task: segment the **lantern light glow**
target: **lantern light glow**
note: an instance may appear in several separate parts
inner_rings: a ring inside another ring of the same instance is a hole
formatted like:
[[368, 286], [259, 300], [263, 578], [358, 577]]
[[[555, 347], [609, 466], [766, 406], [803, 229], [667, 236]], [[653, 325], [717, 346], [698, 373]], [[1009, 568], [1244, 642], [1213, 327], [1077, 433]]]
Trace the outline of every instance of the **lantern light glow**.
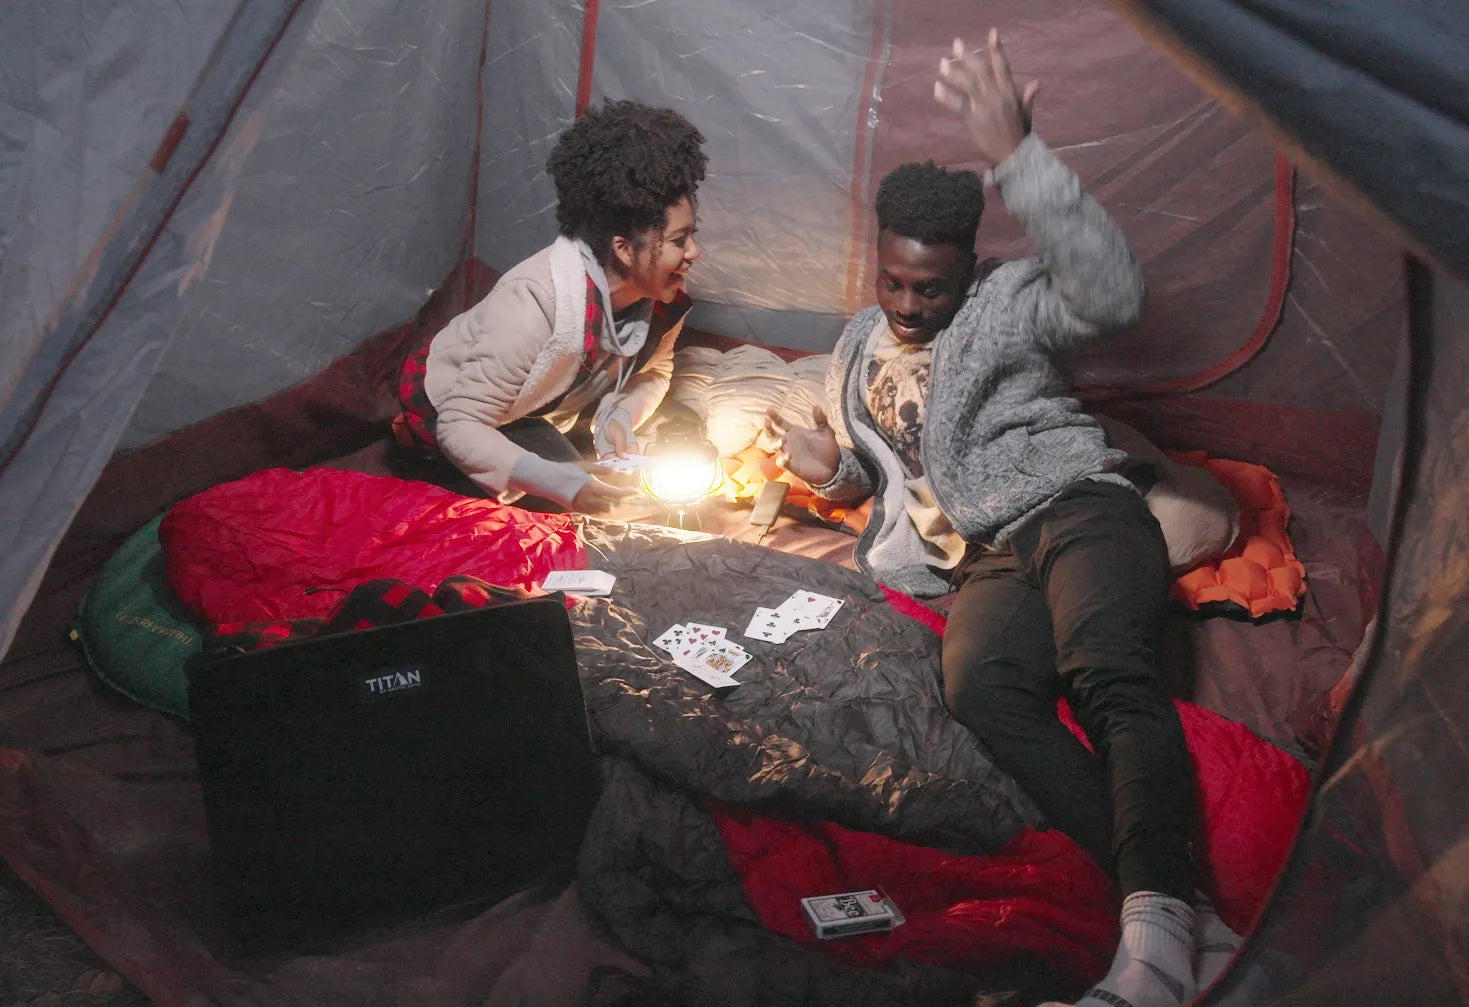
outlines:
[[650, 459], [642, 474], [643, 489], [651, 496], [663, 503], [672, 506], [690, 506], [717, 492], [722, 484], [724, 473], [717, 457], [711, 452], [685, 448], [668, 454], [661, 454]]

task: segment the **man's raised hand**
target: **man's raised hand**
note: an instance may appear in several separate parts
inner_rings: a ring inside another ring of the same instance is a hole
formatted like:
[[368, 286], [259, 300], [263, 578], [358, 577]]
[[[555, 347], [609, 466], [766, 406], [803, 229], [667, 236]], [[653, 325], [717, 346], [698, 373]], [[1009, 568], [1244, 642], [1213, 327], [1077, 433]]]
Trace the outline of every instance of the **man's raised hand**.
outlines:
[[1031, 108], [1041, 82], [1034, 80], [1025, 85], [1023, 91], [1017, 87], [995, 29], [991, 29], [986, 53], [970, 54], [961, 38], [953, 39], [953, 56], [940, 59], [939, 77], [934, 86], [934, 99], [960, 117], [975, 143], [979, 157], [992, 166], [1000, 164], [1012, 153], [1030, 130]]

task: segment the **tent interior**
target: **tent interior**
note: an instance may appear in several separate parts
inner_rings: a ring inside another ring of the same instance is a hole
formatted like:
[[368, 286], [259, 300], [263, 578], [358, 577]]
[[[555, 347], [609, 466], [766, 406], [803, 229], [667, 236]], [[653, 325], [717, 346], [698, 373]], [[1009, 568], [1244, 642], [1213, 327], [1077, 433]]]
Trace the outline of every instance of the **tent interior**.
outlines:
[[[1451, 2], [1354, 0], [1325, 9], [1273, 0], [1080, 0], [774, 3], [307, 0], [109, 5], [63, 0], [0, 11], [0, 513], [0, 857], [113, 968], [156, 1003], [970, 1003], [1030, 1003], [1075, 992], [1116, 933], [1082, 934], [1074, 902], [988, 958], [946, 936], [888, 955], [871, 938], [823, 943], [780, 932], [730, 866], [737, 840], [819, 824], [988, 861], [1046, 833], [1025, 797], [991, 781], [974, 794], [1009, 794], [992, 808], [954, 809], [969, 794], [907, 739], [816, 773], [824, 701], [801, 685], [803, 760], [778, 730], [749, 741], [767, 711], [703, 691], [635, 642], [682, 618], [743, 625], [764, 581], [841, 593], [862, 631], [805, 635], [802, 665], [936, 668], [932, 613], [886, 596], [851, 567], [851, 533], [794, 507], [756, 545], [745, 501], [710, 501], [696, 534], [666, 527], [666, 512], [572, 521], [490, 504], [501, 565], [437, 570], [510, 584], [601, 554], [629, 589], [622, 605], [587, 598], [571, 611], [604, 788], [574, 877], [268, 955], [233, 942], [214, 888], [190, 722], [104, 684], [71, 632], [102, 570], [157, 517], [217, 490], [252, 515], [261, 481], [292, 473], [419, 484], [395, 463], [389, 427], [404, 356], [555, 234], [555, 195], [543, 165], [555, 137], [590, 103], [625, 97], [678, 109], [706, 135], [711, 172], [699, 191], [700, 258], [678, 365], [714, 367], [673, 387], [691, 400], [758, 355], [755, 376], [785, 378], [831, 349], [847, 317], [873, 300], [876, 182], [905, 160], [974, 167], [967, 141], [931, 96], [934, 68], [956, 34], [975, 42], [996, 26], [1018, 78], [1042, 80], [1033, 126], [1126, 232], [1149, 285], [1141, 324], [1070, 361], [1083, 401], [1168, 451], [1249, 464], [1275, 477], [1306, 592], [1277, 612], [1177, 611], [1163, 652], [1175, 697], [1237, 726], [1302, 780], [1299, 809], [1266, 846], [1246, 811], [1220, 826], [1261, 859], [1217, 867], [1252, 884], [1235, 909], [1247, 942], [1200, 1003], [1453, 1004], [1469, 1000], [1469, 691], [1455, 685], [1469, 653], [1469, 431], [1463, 422], [1469, 353], [1469, 24]], [[993, 197], [979, 232], [984, 254], [1016, 259], [1034, 247]], [[660, 749], [701, 743], [748, 755], [757, 770], [703, 779], [694, 756]], [[750, 669], [763, 682], [801, 678], [794, 661], [760, 651]], [[902, 707], [918, 718], [940, 703], [930, 681]], [[369, 511], [385, 482], [350, 483]]]

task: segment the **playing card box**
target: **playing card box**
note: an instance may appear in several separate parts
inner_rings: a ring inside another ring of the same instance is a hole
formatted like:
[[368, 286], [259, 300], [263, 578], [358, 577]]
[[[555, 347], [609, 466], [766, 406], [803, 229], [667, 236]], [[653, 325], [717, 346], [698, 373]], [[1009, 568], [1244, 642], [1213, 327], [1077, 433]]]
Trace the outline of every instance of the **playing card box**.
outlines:
[[561, 591], [571, 594], [593, 597], [610, 596], [616, 577], [607, 571], [591, 570], [564, 570], [547, 573], [541, 585], [546, 592]]
[[824, 940], [866, 933], [888, 932], [903, 921], [902, 915], [888, 897], [879, 890], [872, 889], [830, 895], [802, 898], [802, 906], [817, 937]]

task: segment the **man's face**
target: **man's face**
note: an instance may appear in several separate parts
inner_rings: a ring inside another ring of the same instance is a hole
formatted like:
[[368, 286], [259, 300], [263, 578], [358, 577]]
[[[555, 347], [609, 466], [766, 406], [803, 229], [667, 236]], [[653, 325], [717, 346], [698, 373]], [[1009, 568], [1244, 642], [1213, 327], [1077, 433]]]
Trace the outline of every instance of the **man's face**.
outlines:
[[958, 309], [971, 280], [974, 266], [974, 254], [951, 244], [925, 244], [889, 231], [882, 231], [878, 241], [877, 299], [896, 340], [906, 344], [922, 344], [930, 341], [948, 326]]

